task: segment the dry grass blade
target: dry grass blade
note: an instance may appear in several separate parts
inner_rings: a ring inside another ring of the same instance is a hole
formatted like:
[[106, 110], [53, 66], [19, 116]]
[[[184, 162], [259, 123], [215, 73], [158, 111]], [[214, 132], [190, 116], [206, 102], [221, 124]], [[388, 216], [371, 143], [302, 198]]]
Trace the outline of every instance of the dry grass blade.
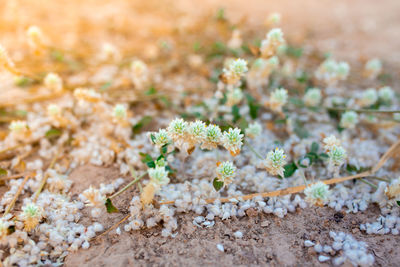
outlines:
[[125, 221], [130, 217], [130, 214], [127, 215], [121, 220], [117, 223], [115, 224], [104, 232], [94, 238], [95, 239], [97, 239], [105, 235], [117, 227]]

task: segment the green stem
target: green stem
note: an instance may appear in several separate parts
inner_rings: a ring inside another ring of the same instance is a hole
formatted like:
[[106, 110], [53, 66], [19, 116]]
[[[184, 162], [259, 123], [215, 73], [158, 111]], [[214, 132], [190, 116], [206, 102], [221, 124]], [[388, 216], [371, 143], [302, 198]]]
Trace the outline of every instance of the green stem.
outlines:
[[375, 185], [363, 179], [360, 179], [360, 181], [376, 189], [377, 189], [379, 188]]
[[324, 107], [328, 110], [339, 111], [353, 111], [359, 113], [390, 113], [388, 114], [396, 113], [400, 113], [400, 110], [383, 110], [365, 109], [355, 109], [349, 108], [331, 107]]
[[259, 159], [264, 160], [264, 157], [254, 149], [255, 148], [248, 143], [250, 142], [248, 142], [245, 140], [244, 139], [244, 144], [248, 146], [248, 147]]
[[[123, 188], [114, 194], [109, 197], [109, 199], [112, 199], [116, 197], [121, 194], [135, 184], [140, 181], [140, 179], [144, 177], [147, 173], [147, 172], [144, 173], [140, 175], [140, 176], [136, 178], [128, 184]], [[131, 176], [135, 177], [134, 175]]]
[[374, 176], [370, 176], [369, 178], [382, 181], [389, 183], [390, 183], [390, 180], [378, 177]]

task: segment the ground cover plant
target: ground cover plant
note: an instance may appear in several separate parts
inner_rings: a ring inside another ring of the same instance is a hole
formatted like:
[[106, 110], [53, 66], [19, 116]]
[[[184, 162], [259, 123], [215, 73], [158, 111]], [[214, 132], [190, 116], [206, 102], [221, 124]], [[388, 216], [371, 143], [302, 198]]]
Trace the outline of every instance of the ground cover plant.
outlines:
[[[41, 27], [28, 24], [20, 41], [25, 45], [23, 50], [0, 45], [1, 80], [10, 93], [1, 103], [0, 179], [3, 190], [0, 202], [0, 258], [3, 266], [62, 265], [67, 256], [89, 248], [109, 236], [119, 237], [150, 229], [169, 240], [174, 239], [184, 227], [180, 216], [188, 216], [190, 223], [201, 231], [219, 227], [215, 223], [227, 222], [261, 213], [273, 215], [283, 222], [290, 212], [295, 215], [310, 209], [320, 210], [328, 208], [340, 214], [361, 214], [373, 206], [378, 208], [380, 216], [357, 223], [357, 229], [365, 235], [400, 235], [400, 194], [399, 153], [400, 116], [399, 95], [385, 74], [384, 64], [377, 58], [372, 57], [355, 66], [317, 49], [292, 44], [281, 27], [284, 22], [279, 13], [268, 14], [262, 29], [254, 31], [243, 23], [233, 23], [222, 8], [164, 36], [156, 42], [140, 46], [140, 52], [120, 47], [109, 40], [75, 49], [61, 48]], [[311, 237], [304, 238], [299, 246], [312, 249], [318, 262], [334, 265], [374, 266], [377, 258], [365, 242], [356, 239], [345, 229], [332, 229], [324, 244]], [[117, 178], [95, 183], [97, 174], [89, 173], [79, 181], [72, 181], [72, 172], [88, 164], [95, 166], [112, 167], [118, 171]], [[240, 228], [231, 235], [239, 241], [244, 235]], [[221, 242], [214, 246], [221, 253], [228, 251]], [[354, 80], [364, 82], [360, 86], [349, 88]], [[119, 218], [111, 224], [102, 223], [108, 218]]]

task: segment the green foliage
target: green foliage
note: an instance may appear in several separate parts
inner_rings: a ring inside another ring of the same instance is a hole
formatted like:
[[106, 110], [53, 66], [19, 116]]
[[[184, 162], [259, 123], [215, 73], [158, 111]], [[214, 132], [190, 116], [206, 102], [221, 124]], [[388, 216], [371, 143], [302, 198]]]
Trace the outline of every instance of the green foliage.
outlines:
[[156, 165], [153, 159], [149, 154], [145, 153], [139, 152], [139, 154], [141, 157], [141, 161], [146, 164], [149, 168], [155, 168]]
[[53, 139], [61, 136], [62, 132], [61, 130], [54, 128], [52, 128], [45, 133], [45, 137], [49, 139]]
[[284, 177], [286, 178], [291, 177], [298, 168], [294, 162], [293, 162], [286, 164], [284, 167]]
[[148, 96], [152, 95], [154, 95], [158, 92], [157, 91], [154, 87], [150, 87], [145, 93], [145, 95], [150, 95]]
[[109, 81], [107, 82], [102, 85], [101, 84], [100, 91], [102, 91], [102, 92], [107, 90], [108, 89], [112, 86], [112, 81]]
[[144, 116], [138, 123], [132, 126], [132, 131], [133, 135], [140, 133], [141, 130], [146, 126], [151, 123], [152, 119], [152, 117], [150, 116]]
[[217, 177], [215, 177], [213, 181], [213, 186], [216, 191], [218, 191], [224, 186], [224, 182], [223, 181], [219, 181]]
[[299, 47], [289, 46], [287, 46], [286, 51], [286, 55], [288, 55], [290, 57], [296, 58], [300, 58], [302, 56], [303, 52], [303, 48]]
[[258, 113], [260, 106], [250, 94], [246, 94], [247, 102], [248, 104], [250, 117], [253, 119], [256, 119], [258, 117]]
[[109, 198], [108, 197], [105, 203], [106, 209], [108, 214], [109, 213], [118, 213], [119, 211], [112, 203], [111, 199]]
[[0, 168], [0, 176], [3, 176], [8, 174], [8, 171], [2, 168]]
[[233, 105], [232, 108], [233, 122], [236, 123], [241, 117], [239, 111], [240, 113], [239, 107], [237, 105]]

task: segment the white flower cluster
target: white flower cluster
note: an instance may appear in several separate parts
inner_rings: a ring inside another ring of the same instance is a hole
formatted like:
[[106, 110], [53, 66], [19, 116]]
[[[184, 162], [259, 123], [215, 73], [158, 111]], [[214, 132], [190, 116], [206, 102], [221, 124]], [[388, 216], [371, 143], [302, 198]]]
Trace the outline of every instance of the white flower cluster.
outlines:
[[238, 58], [239, 59], [232, 60], [229, 62], [227, 68], [223, 68], [223, 75], [222, 79], [224, 83], [233, 85], [238, 83], [240, 80], [242, 76], [244, 76], [247, 71], [248, 71], [247, 62], [246, 60]]
[[339, 81], [346, 80], [348, 75], [349, 75], [350, 70], [350, 66], [345, 62], [338, 62], [333, 59], [327, 59], [319, 66], [315, 73], [316, 78], [324, 81], [329, 85], [333, 86], [334, 85]]
[[374, 59], [372, 59], [366, 62], [364, 69], [364, 72], [367, 77], [371, 79], [374, 79], [381, 73], [382, 69], [382, 64], [380, 60], [376, 58]]
[[239, 88], [235, 88], [233, 89], [228, 89], [227, 93], [226, 94], [227, 99], [226, 104], [228, 106], [233, 106], [239, 104], [243, 98], [243, 93], [241, 89]]
[[[348, 261], [354, 266], [373, 266], [374, 262], [374, 257], [372, 254], [368, 254], [367, 245], [366, 243], [355, 240], [350, 234], [346, 234], [342, 232], [337, 233], [332, 231], [329, 234], [334, 241], [331, 245], [322, 245], [318, 243], [314, 245], [314, 242], [307, 240], [304, 242], [305, 246], [314, 246], [314, 250], [322, 255], [319, 255], [318, 260], [321, 262], [326, 262], [332, 260], [333, 266], [339, 266], [343, 264]], [[320, 253], [324, 253], [337, 257], [326, 256]], [[343, 253], [339, 252], [343, 249]]]
[[283, 149], [282, 149], [277, 148], [273, 151], [268, 152], [267, 156], [263, 163], [263, 165], [266, 169], [271, 175], [278, 175], [282, 177], [284, 177], [284, 166], [286, 163], [286, 156]]
[[225, 162], [219, 163], [219, 164], [216, 169], [216, 173], [217, 177], [218, 180], [224, 183], [224, 187], [225, 186], [231, 183], [233, 179], [236, 174], [236, 168], [233, 164], [232, 162], [227, 161]]
[[358, 115], [356, 112], [352, 111], [347, 111], [343, 113], [340, 120], [340, 126], [344, 128], [350, 129], [354, 129], [358, 122], [359, 122]]
[[249, 124], [247, 128], [245, 130], [245, 135], [250, 138], [253, 139], [260, 135], [262, 131], [262, 127], [259, 122], [255, 122], [250, 124]]
[[390, 104], [393, 100], [395, 98], [395, 94], [392, 88], [388, 86], [383, 86], [385, 87], [380, 88], [378, 92], [379, 99], [380, 99], [385, 103], [386, 103]]
[[144, 89], [149, 80], [149, 71], [147, 66], [143, 61], [139, 60], [133, 60], [131, 64], [131, 78], [133, 83], [136, 88], [141, 89], [139, 90]]
[[368, 107], [376, 103], [378, 99], [378, 95], [377, 91], [373, 88], [369, 88], [363, 92], [359, 103], [361, 107]]
[[44, 36], [41, 29], [37, 26], [33, 25], [28, 28], [26, 32], [27, 34], [28, 44], [32, 50], [33, 50], [36, 55], [40, 55], [41, 51], [44, 47], [45, 43], [44, 40]]
[[280, 89], [276, 89], [272, 92], [269, 100], [268, 103], [269, 108], [274, 111], [279, 113], [283, 111], [282, 110], [283, 106], [287, 103], [288, 99], [288, 94], [287, 90], [283, 88], [278, 88]]
[[274, 56], [279, 46], [284, 45], [285, 41], [283, 37], [283, 33], [281, 29], [279, 28], [274, 28], [269, 31], [266, 36], [266, 39], [262, 40], [260, 49], [261, 55], [264, 58], [268, 58]]
[[63, 88], [63, 83], [61, 78], [58, 74], [52, 73], [48, 73], [45, 78], [44, 81], [45, 87], [49, 89], [54, 92], [60, 92]]
[[310, 185], [305, 188], [304, 193], [306, 196], [306, 201], [314, 205], [322, 206], [327, 203], [330, 194], [329, 187], [329, 186], [320, 181], [318, 182]]
[[347, 157], [347, 153], [345, 149], [340, 145], [340, 140], [339, 140], [333, 135], [331, 135], [323, 139], [324, 144], [324, 148], [329, 158], [329, 164], [328, 169], [332, 171], [335, 171], [336, 176], [337, 175], [340, 167], [344, 164]]
[[315, 107], [319, 105], [321, 101], [322, 97], [321, 90], [318, 88], [311, 88], [307, 90], [303, 98], [304, 104], [309, 107]]
[[224, 146], [232, 155], [236, 155], [240, 153], [243, 137], [239, 128], [231, 128], [227, 131], [222, 133], [219, 127], [211, 124], [206, 126], [204, 122], [197, 120], [197, 121], [188, 123], [182, 119], [178, 119], [171, 121], [166, 131], [162, 129], [154, 135], [153, 143], [159, 146], [167, 144], [172, 140], [173, 144], [180, 149], [184, 149], [189, 152], [194, 149], [196, 145], [200, 145], [202, 149], [212, 149], [220, 145]]

